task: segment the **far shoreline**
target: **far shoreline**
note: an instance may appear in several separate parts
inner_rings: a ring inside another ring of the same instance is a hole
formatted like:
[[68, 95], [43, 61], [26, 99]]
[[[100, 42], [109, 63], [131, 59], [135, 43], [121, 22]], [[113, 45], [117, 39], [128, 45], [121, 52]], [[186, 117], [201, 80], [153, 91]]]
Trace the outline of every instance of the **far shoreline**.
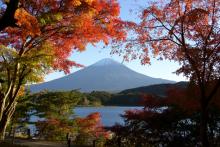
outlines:
[[137, 105], [96, 105], [98, 106], [94, 105], [78, 105], [73, 108], [79, 107], [77, 108], [84, 107], [98, 107], [96, 108], [101, 107], [143, 107], [145, 106]]

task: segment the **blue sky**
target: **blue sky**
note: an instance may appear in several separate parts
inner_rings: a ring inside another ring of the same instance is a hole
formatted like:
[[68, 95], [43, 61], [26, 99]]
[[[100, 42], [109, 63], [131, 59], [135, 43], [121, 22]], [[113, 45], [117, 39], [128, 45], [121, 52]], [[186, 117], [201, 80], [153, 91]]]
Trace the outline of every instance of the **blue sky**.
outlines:
[[[174, 62], [166, 61], [158, 61], [155, 59], [151, 58], [151, 65], [141, 65], [139, 60], [134, 60], [130, 62], [126, 62], [122, 63], [124, 64], [131, 69], [143, 74], [153, 77], [158, 78], [162, 78], [177, 81], [183, 81], [187, 79], [181, 75], [177, 76], [174, 72], [179, 68], [179, 64]], [[75, 61], [86, 66], [88, 66], [104, 58], [111, 58], [119, 62], [123, 62], [123, 58], [116, 55], [110, 55], [111, 48], [107, 48], [103, 49], [101, 43], [100, 43], [95, 46], [89, 45], [88, 44], [86, 51], [80, 53], [74, 52], [70, 58]], [[121, 12], [120, 17], [124, 20], [129, 20], [138, 21], [137, 15], [138, 15], [139, 10], [143, 7], [147, 5], [146, 0], [119, 0], [121, 7]], [[50, 74], [45, 77], [45, 81], [48, 81], [59, 78], [66, 75], [62, 72], [55, 72]], [[71, 73], [81, 69], [79, 68], [72, 68]]]

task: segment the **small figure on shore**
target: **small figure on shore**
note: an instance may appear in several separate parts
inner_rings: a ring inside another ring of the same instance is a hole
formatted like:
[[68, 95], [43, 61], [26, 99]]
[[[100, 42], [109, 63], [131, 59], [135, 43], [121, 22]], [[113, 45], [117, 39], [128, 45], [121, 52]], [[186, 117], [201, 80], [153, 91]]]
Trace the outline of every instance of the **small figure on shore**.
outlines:
[[71, 147], [71, 134], [69, 133], [68, 132], [66, 136], [67, 142], [68, 147]]

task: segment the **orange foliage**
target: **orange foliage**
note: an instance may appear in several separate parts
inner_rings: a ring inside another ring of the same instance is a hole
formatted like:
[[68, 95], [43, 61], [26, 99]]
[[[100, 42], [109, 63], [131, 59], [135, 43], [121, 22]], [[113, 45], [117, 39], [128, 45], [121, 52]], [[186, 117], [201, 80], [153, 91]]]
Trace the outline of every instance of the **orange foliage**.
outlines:
[[130, 30], [134, 35], [128, 38], [124, 50], [120, 46], [116, 46], [112, 52], [115, 53], [124, 54], [127, 60], [140, 58], [142, 64], [147, 64], [151, 62], [149, 57], [152, 53], [155, 56], [159, 55], [159, 59], [167, 59], [176, 61], [180, 63], [181, 67], [176, 73], [182, 73], [187, 77], [197, 81], [203, 79], [206, 81], [218, 80], [219, 78], [220, 47], [219, 36], [220, 29], [219, 25], [220, 11], [220, 2], [216, 0], [208, 0], [210, 1], [202, 0], [173, 0], [168, 2], [164, 1], [149, 3], [148, 7], [142, 9], [142, 15], [140, 16], [141, 22], [136, 24], [130, 23], [125, 23], [124, 26]]
[[101, 118], [100, 113], [96, 112], [97, 113], [93, 113], [84, 118], [78, 118], [77, 121], [78, 126], [80, 130], [80, 133], [83, 133], [90, 134], [95, 137], [97, 138], [101, 137], [105, 137], [107, 140], [110, 136], [110, 134], [106, 131], [104, 129], [101, 122]]
[[22, 39], [24, 42], [26, 39], [26, 37], [30, 35], [32, 37], [39, 36], [40, 34], [40, 30], [37, 19], [22, 8], [18, 9], [17, 9], [15, 13], [15, 18], [17, 21], [18, 19], [17, 24], [21, 29], [20, 31]]
[[18, 20], [16, 24], [20, 27], [11, 28], [7, 28], [4, 33], [0, 36], [0, 42], [6, 46], [10, 44], [21, 54], [27, 53], [33, 50], [41, 50], [43, 44], [47, 43], [52, 47], [50, 53], [54, 53], [53, 60], [53, 68], [56, 70], [63, 70], [68, 74], [70, 66], [82, 66], [68, 59], [73, 51], [84, 51], [89, 42], [90, 43], [94, 44], [102, 40], [106, 44], [108, 44], [110, 40], [124, 40], [126, 35], [124, 28], [119, 24], [123, 21], [119, 18], [120, 8], [117, 0], [70, 0], [66, 1], [58, 0], [43, 0], [39, 1], [33, 0], [26, 1], [24, 0], [20, 0], [20, 8], [16, 10], [15, 17]]

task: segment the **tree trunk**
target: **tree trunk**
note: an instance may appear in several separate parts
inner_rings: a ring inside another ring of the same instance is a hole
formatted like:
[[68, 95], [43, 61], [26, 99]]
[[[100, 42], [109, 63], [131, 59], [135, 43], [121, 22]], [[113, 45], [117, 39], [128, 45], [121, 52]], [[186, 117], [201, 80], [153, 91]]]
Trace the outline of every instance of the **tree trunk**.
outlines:
[[15, 110], [15, 108], [16, 104], [14, 104], [12, 105], [5, 110], [2, 116], [2, 119], [0, 121], [0, 140], [4, 140], [5, 138], [5, 133], [8, 123], [10, 120]]
[[4, 140], [5, 138], [5, 133], [7, 125], [9, 119], [8, 116], [4, 115], [3, 115], [1, 120], [0, 123], [0, 140]]
[[207, 104], [203, 104], [201, 109], [202, 109], [201, 113], [200, 128], [200, 135], [202, 146], [203, 147], [209, 147], [208, 132], [208, 108]]

